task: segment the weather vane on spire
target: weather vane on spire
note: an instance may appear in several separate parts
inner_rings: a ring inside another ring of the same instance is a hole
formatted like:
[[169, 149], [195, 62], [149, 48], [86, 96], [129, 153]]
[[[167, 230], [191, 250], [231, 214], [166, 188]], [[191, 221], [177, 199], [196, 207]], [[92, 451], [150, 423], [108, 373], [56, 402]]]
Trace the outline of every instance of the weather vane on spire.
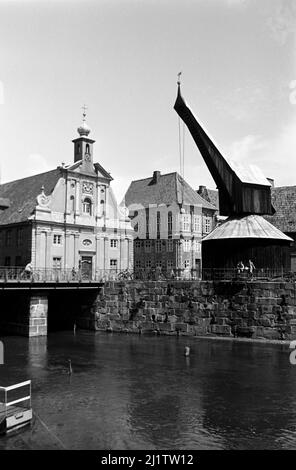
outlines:
[[177, 74], [178, 78], [177, 84], [180, 85], [181, 83], [181, 77], [182, 71]]
[[83, 110], [83, 121], [85, 121], [86, 114], [86, 110], [88, 109], [86, 105], [84, 104], [82, 108]]

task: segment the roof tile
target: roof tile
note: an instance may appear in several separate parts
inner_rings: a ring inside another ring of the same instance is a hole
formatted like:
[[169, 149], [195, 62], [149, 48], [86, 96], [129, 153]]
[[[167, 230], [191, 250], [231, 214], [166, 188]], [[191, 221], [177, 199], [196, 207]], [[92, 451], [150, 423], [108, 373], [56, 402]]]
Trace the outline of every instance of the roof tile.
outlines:
[[125, 195], [125, 204], [127, 207], [133, 204], [142, 204], [146, 206], [150, 204], [154, 204], [158, 205], [163, 204], [169, 205], [176, 201], [179, 204], [200, 206], [214, 211], [217, 209], [212, 204], [204, 199], [176, 172], [158, 176], [160, 177], [157, 182], [153, 185], [153, 177], [132, 181]]
[[0, 198], [8, 199], [11, 205], [4, 210], [0, 210], [0, 225], [4, 225], [13, 223], [26, 222], [34, 210], [37, 204], [36, 198], [41, 192], [42, 185], [46, 195], [51, 194], [58, 180], [61, 176], [61, 172], [60, 169], [55, 169], [50, 171], [29, 177], [13, 181], [0, 185]]
[[279, 187], [271, 188], [271, 197], [272, 203], [276, 211], [273, 216], [265, 216], [265, 218], [279, 229], [284, 232], [296, 232], [296, 186], [285, 186]]

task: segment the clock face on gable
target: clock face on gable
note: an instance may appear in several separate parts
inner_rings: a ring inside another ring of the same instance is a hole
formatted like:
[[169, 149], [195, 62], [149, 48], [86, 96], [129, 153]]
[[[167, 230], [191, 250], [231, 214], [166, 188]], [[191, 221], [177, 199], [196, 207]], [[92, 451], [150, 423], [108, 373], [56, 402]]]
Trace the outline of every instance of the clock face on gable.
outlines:
[[82, 189], [83, 193], [92, 194], [93, 194], [93, 187], [94, 187], [93, 183], [84, 181], [82, 185]]

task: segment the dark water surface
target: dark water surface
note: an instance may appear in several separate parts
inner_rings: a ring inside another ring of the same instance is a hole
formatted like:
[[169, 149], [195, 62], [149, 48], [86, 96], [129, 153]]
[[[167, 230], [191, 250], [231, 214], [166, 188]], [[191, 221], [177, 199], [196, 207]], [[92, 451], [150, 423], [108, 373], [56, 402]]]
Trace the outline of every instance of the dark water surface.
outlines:
[[[5, 365], [0, 365], [0, 386], [32, 378], [32, 387], [34, 418], [32, 425], [21, 432], [0, 438], [0, 449], [184, 449], [296, 449], [296, 367], [289, 364], [289, 346], [233, 342], [229, 341], [186, 338], [109, 334], [78, 331], [75, 336], [69, 332], [51, 333], [48, 338], [2, 337], [5, 348]], [[191, 356], [186, 358], [183, 353], [185, 345], [191, 346]], [[68, 376], [67, 358], [72, 360], [73, 374]]]

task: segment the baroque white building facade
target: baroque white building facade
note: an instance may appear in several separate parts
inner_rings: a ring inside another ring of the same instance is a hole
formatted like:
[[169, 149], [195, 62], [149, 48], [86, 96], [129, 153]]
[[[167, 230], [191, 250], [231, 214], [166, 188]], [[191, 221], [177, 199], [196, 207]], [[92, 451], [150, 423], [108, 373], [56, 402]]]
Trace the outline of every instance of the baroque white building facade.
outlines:
[[104, 270], [117, 270], [133, 269], [133, 231], [127, 211], [118, 205], [111, 187], [112, 177], [99, 163], [93, 163], [93, 146], [95, 141], [89, 137], [90, 129], [86, 124], [84, 115], [83, 123], [78, 129], [79, 136], [73, 140], [74, 146], [74, 162], [69, 165], [62, 165], [52, 171], [0, 185], [0, 265], [13, 266], [24, 266], [31, 261], [33, 269], [80, 270], [87, 276], [93, 276], [96, 272]]

